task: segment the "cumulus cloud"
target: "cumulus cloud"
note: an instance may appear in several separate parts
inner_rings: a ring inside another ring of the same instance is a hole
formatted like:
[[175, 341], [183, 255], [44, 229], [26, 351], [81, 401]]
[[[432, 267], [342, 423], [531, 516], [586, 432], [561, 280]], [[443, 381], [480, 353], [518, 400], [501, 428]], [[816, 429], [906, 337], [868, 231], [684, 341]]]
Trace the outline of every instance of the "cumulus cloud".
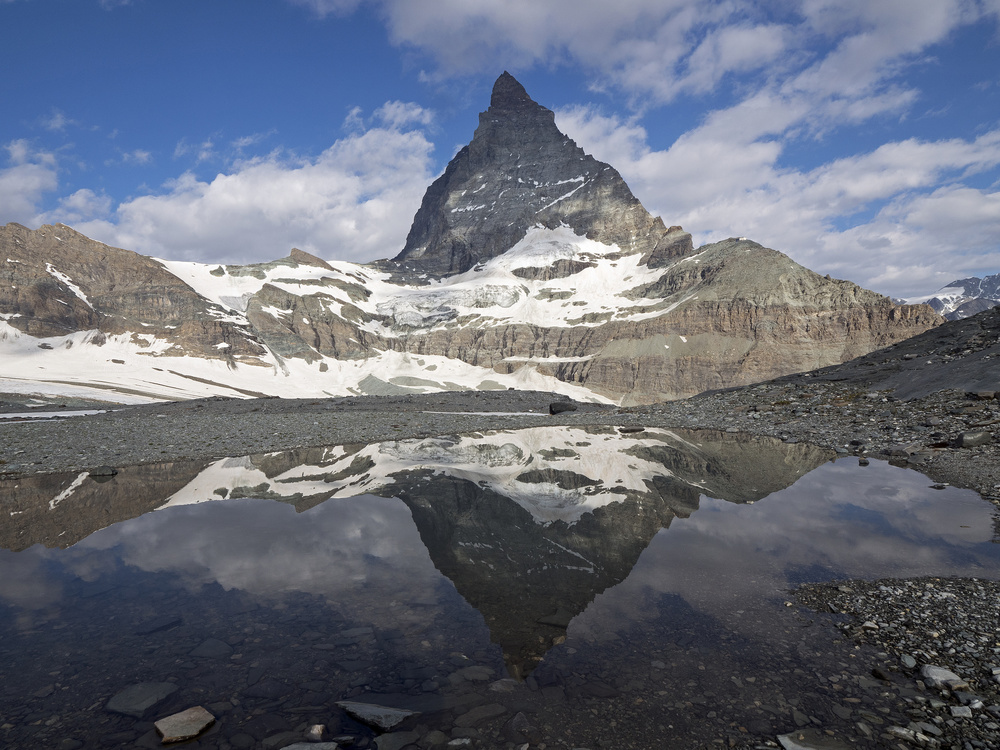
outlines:
[[264, 157], [241, 161], [207, 181], [187, 171], [156, 192], [121, 203], [110, 217], [77, 224], [79, 230], [100, 240], [149, 255], [194, 261], [210, 256], [215, 262], [244, 263], [274, 259], [285, 255], [294, 246], [323, 257], [363, 261], [394, 255], [401, 247], [427, 184], [433, 179], [431, 153], [434, 148], [421, 131], [403, 129], [400, 124], [424, 121], [430, 116], [415, 106], [393, 102], [382, 108], [379, 118], [388, 124], [348, 135], [314, 158], [301, 158], [278, 151]]
[[7, 153], [7, 166], [0, 168], [0, 206], [3, 206], [5, 219], [31, 225], [33, 222], [43, 195], [56, 189], [58, 185], [56, 160], [53, 153], [35, 150], [27, 140], [18, 139], [5, 144], [4, 149]]
[[105, 194], [99, 194], [89, 189], [80, 189], [71, 194], [60, 199], [55, 209], [36, 216], [32, 224], [61, 223], [69, 225], [74, 225], [107, 217], [110, 213], [112, 208], [111, 198]]

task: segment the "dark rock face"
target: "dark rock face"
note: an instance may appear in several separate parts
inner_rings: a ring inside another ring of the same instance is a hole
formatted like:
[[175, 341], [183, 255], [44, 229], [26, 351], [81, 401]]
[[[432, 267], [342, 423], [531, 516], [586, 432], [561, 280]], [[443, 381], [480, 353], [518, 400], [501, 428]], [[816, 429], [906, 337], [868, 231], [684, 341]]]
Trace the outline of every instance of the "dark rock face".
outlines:
[[578, 233], [606, 244], [617, 244], [626, 253], [641, 252], [660, 256], [685, 253], [692, 248], [667, 239], [668, 231], [661, 220], [647, 213], [615, 169], [589, 156], [555, 126], [553, 112], [533, 101], [515, 79], [506, 72], [495, 83], [489, 109], [482, 113], [472, 142], [453, 157], [444, 174], [430, 186], [415, 217], [405, 247], [394, 260], [402, 266], [418, 266], [420, 271], [439, 276], [462, 272], [511, 248], [536, 223], [553, 229], [564, 222]]

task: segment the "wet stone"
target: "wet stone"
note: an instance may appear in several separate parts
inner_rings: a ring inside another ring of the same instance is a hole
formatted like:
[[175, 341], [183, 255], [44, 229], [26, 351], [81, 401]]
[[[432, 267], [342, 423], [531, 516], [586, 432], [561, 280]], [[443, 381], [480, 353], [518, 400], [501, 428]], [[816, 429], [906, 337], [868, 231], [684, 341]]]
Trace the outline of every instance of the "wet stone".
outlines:
[[138, 683], [123, 690], [112, 697], [106, 705], [106, 709], [112, 712], [140, 718], [151, 708], [178, 690], [178, 686], [173, 683], [162, 682], [158, 683]]
[[474, 708], [458, 717], [455, 722], [456, 727], [476, 727], [481, 723], [488, 720], [502, 715], [508, 711], [502, 704], [488, 704]]
[[849, 750], [851, 746], [836, 738], [814, 729], [808, 729], [778, 736], [777, 738], [783, 750]]
[[417, 714], [417, 712], [373, 704], [350, 701], [338, 701], [336, 705], [343, 709], [353, 718], [363, 723], [383, 731], [388, 731], [406, 719]]
[[924, 681], [929, 687], [938, 688], [951, 687], [963, 682], [959, 676], [950, 670], [933, 665], [924, 665], [921, 670], [921, 676]]
[[990, 432], [979, 430], [974, 431], [965, 431], [959, 434], [955, 442], [956, 446], [960, 448], [971, 448], [986, 445], [992, 442], [992, 436]]
[[259, 681], [243, 690], [243, 695], [252, 698], [272, 699], [277, 699], [282, 697], [288, 693], [288, 688], [282, 683], [271, 678], [267, 678]]
[[163, 738], [164, 743], [178, 742], [196, 737], [215, 722], [215, 717], [202, 706], [196, 706], [166, 717], [155, 722], [156, 729]]

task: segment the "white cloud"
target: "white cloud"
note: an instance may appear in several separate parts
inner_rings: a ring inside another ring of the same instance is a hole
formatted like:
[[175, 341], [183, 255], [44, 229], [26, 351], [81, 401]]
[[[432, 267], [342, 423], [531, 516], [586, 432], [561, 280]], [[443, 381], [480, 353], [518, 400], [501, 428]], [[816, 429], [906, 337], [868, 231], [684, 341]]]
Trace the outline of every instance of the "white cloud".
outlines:
[[109, 196], [96, 193], [89, 189], [80, 189], [69, 195], [60, 199], [57, 207], [51, 211], [38, 215], [32, 223], [37, 225], [57, 222], [69, 225], [76, 225], [84, 222], [107, 217], [110, 213], [112, 206], [112, 202]]
[[219, 155], [215, 150], [215, 144], [211, 139], [207, 139], [198, 144], [193, 144], [189, 143], [185, 140], [181, 140], [175, 147], [173, 156], [176, 160], [193, 154], [195, 157], [195, 163], [197, 164], [214, 159]]
[[294, 4], [305, 7], [311, 10], [319, 17], [325, 17], [328, 15], [344, 15], [353, 11], [360, 5], [362, 0], [288, 0]]
[[76, 124], [74, 120], [69, 119], [63, 112], [53, 109], [50, 115], [41, 119], [40, 123], [44, 129], [53, 132], [63, 132], [70, 125]]
[[429, 126], [433, 121], [433, 112], [414, 103], [410, 102], [390, 101], [381, 106], [375, 113], [376, 117], [388, 128], [401, 129], [411, 125]]
[[149, 164], [152, 159], [152, 155], [149, 151], [141, 149], [136, 149], [132, 151], [123, 153], [122, 158], [125, 163], [141, 165]]
[[[433, 176], [431, 158], [433, 147], [421, 131], [403, 131], [397, 127], [378, 127], [340, 139], [315, 159], [296, 158], [277, 152], [263, 158], [239, 162], [207, 182], [188, 172], [164, 185], [161, 191], [120, 204], [111, 218], [78, 224], [80, 231], [106, 242], [147, 254], [170, 258], [241, 263], [275, 259], [286, 254], [294, 246], [321, 256], [363, 261], [394, 255], [400, 250], [423, 193]], [[386, 111], [398, 122], [410, 120], [419, 113], [412, 107], [393, 102]]]
[[56, 162], [54, 155], [48, 152], [36, 151], [29, 142], [20, 138], [4, 145], [8, 155], [8, 166], [0, 168], [0, 204], [3, 208], [5, 220], [19, 222], [25, 224], [32, 224], [43, 195], [56, 189], [58, 185]]

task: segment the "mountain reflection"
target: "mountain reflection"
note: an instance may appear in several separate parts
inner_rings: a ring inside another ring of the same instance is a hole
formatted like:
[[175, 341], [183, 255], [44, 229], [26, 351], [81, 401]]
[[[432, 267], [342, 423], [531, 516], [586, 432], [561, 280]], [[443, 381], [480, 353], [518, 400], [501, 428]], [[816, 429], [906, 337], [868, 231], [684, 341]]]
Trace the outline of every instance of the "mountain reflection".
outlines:
[[[98, 547], [121, 546], [123, 562], [147, 570], [170, 570], [197, 583], [212, 581], [264, 596], [285, 589], [325, 594], [331, 600], [349, 597], [351, 584], [373, 578], [371, 560], [380, 560], [394, 582], [383, 586], [386, 596], [397, 597], [413, 586], [427, 602], [433, 599], [434, 581], [415, 571], [422, 565], [401, 517], [380, 503], [347, 507], [342, 500], [365, 494], [403, 500], [434, 566], [484, 618], [513, 675], [525, 677], [553, 644], [562, 641], [567, 626], [599, 593], [625, 580], [657, 531], [696, 511], [703, 495], [739, 503], [755, 501], [784, 488], [831, 457], [830, 452], [811, 446], [704, 431], [652, 430], [624, 436], [609, 428], [538, 428], [525, 430], [353, 446], [306, 449], [198, 464], [163, 464], [125, 469], [111, 482], [97, 483], [84, 473], [59, 477], [34, 477], [0, 484], [0, 501], [12, 520], [0, 530], [0, 546], [20, 551], [34, 544], [66, 548], [105, 526], [157, 509], [198, 504], [218, 499], [263, 498], [283, 501], [303, 512], [338, 497], [336, 513], [312, 514], [310, 528], [287, 532], [292, 544], [277, 543], [277, 530], [289, 523], [256, 502], [254, 515], [230, 519], [231, 532], [205, 544], [203, 521], [190, 517], [171, 523], [165, 513], [142, 519], [142, 552], [129, 546], [127, 524], [105, 532]], [[219, 529], [218, 514], [211, 514], [211, 527]]]

